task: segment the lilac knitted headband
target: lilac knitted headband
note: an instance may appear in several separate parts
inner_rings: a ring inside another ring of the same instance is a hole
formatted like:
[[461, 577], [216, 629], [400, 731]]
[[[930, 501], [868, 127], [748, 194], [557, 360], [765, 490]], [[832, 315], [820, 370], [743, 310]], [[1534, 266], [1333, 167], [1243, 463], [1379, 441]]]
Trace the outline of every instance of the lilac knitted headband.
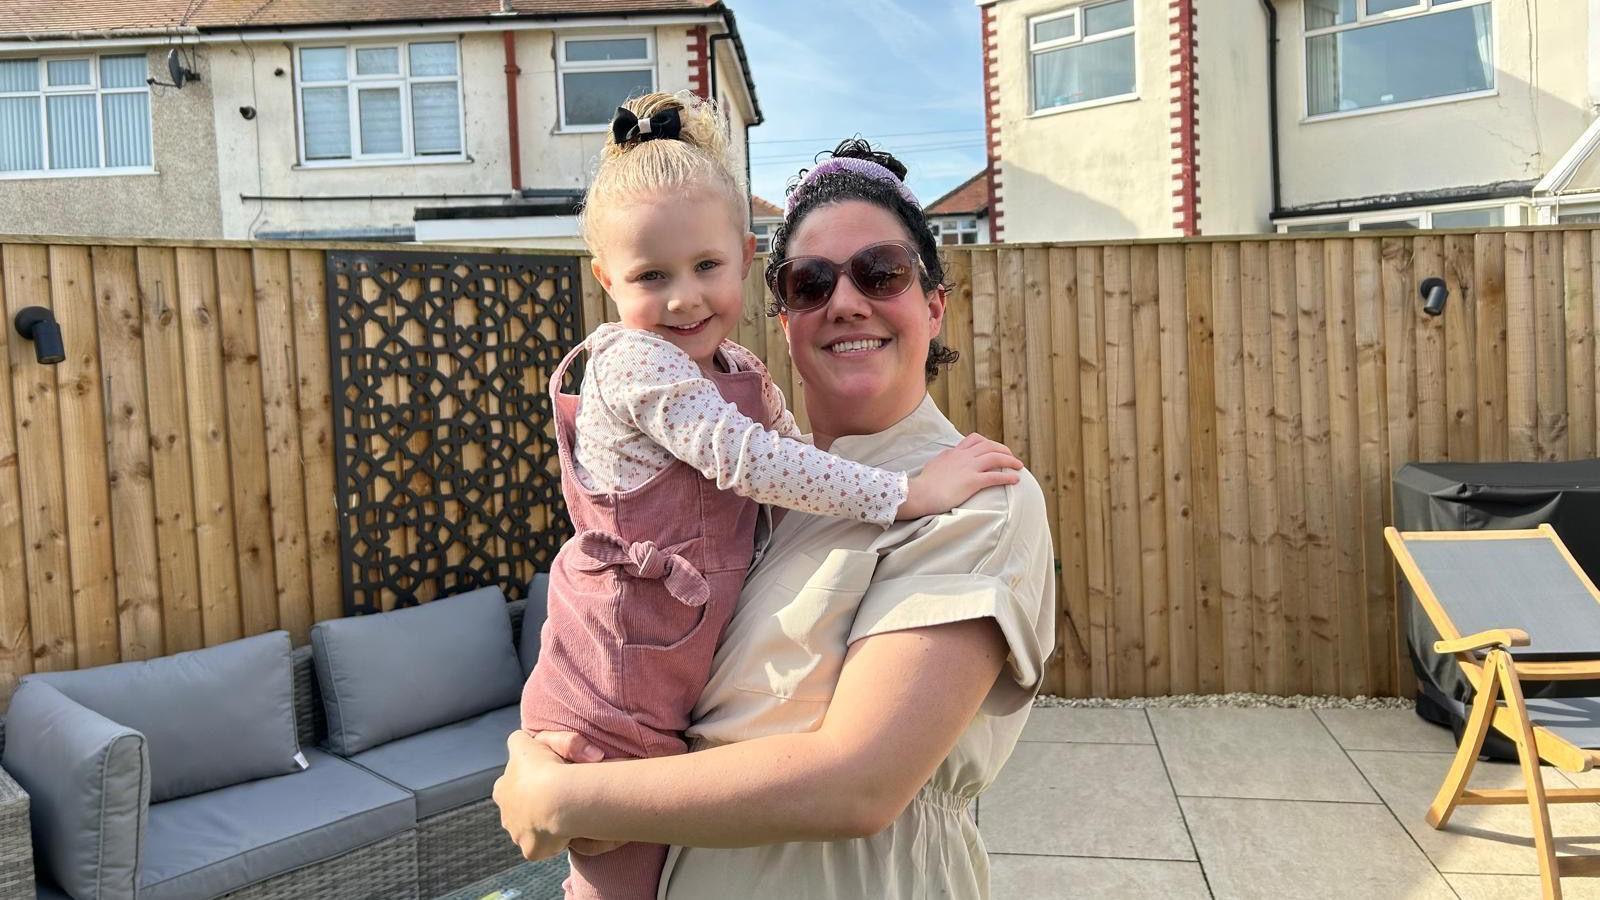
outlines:
[[821, 176], [842, 172], [847, 172], [887, 183], [896, 188], [901, 197], [913, 206], [920, 208], [920, 203], [906, 185], [887, 168], [875, 162], [849, 157], [834, 157], [820, 164], [807, 173], [798, 186], [789, 193], [786, 203], [785, 216], [792, 214], [799, 200], [803, 198], [810, 184]]

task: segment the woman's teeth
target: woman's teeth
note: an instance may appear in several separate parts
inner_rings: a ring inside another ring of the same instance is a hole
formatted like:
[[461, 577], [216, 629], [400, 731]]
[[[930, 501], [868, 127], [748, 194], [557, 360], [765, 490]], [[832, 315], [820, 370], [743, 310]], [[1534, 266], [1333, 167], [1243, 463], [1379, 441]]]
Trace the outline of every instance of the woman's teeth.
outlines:
[[844, 353], [878, 349], [888, 342], [883, 339], [871, 339], [869, 340], [856, 340], [840, 342], [830, 345], [830, 351], [836, 353]]

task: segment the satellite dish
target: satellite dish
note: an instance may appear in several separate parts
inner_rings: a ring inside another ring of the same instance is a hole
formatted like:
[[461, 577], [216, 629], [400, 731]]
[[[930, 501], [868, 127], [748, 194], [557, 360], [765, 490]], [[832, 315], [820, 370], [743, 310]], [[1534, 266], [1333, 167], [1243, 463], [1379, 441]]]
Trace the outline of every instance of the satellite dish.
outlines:
[[184, 65], [177, 48], [172, 48], [167, 55], [166, 63], [171, 82], [160, 82], [153, 78], [146, 78], [147, 84], [178, 88], [181, 89], [186, 83], [200, 80], [199, 74]]

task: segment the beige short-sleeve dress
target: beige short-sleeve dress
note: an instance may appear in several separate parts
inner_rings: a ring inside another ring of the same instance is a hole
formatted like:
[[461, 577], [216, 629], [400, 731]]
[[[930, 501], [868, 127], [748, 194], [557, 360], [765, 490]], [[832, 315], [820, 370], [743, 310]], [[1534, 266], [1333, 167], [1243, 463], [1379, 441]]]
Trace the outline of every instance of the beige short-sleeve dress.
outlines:
[[[819, 727], [851, 643], [874, 634], [980, 618], [994, 618], [1008, 643], [1009, 659], [981, 710], [907, 809], [883, 832], [866, 839], [781, 844], [741, 849], [672, 848], [660, 884], [661, 900], [762, 897], [777, 900], [881, 900], [988, 897], [988, 857], [971, 815], [971, 802], [992, 783], [1017, 741], [1053, 643], [1053, 558], [1043, 494], [1027, 473], [1019, 485], [982, 492], [948, 515], [883, 527], [789, 512], [773, 531], [769, 547], [746, 583], [688, 731], [692, 750]], [[883, 433], [839, 438], [830, 449], [841, 456], [887, 469], [913, 471], [963, 437], [927, 397], [915, 412]]]

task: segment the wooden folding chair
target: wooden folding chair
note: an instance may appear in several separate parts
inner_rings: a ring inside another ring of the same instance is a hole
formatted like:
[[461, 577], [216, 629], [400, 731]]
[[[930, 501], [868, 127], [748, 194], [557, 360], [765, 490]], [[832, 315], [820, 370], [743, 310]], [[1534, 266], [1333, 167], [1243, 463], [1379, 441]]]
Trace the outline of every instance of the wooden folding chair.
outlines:
[[[1562, 876], [1600, 876], [1600, 856], [1556, 856], [1547, 803], [1600, 802], [1600, 789], [1545, 788], [1539, 770], [1541, 759], [1566, 772], [1583, 772], [1600, 763], [1600, 698], [1524, 698], [1521, 682], [1600, 679], [1600, 594], [1548, 523], [1532, 530], [1405, 532], [1386, 527], [1385, 536], [1400, 568], [1442, 639], [1434, 644], [1434, 652], [1452, 654], [1477, 692], [1454, 761], [1427, 813], [1428, 824], [1443, 830], [1457, 805], [1528, 804], [1544, 898], [1560, 900]], [[1490, 727], [1515, 742], [1525, 784], [1520, 789], [1470, 790], [1466, 786]]]

